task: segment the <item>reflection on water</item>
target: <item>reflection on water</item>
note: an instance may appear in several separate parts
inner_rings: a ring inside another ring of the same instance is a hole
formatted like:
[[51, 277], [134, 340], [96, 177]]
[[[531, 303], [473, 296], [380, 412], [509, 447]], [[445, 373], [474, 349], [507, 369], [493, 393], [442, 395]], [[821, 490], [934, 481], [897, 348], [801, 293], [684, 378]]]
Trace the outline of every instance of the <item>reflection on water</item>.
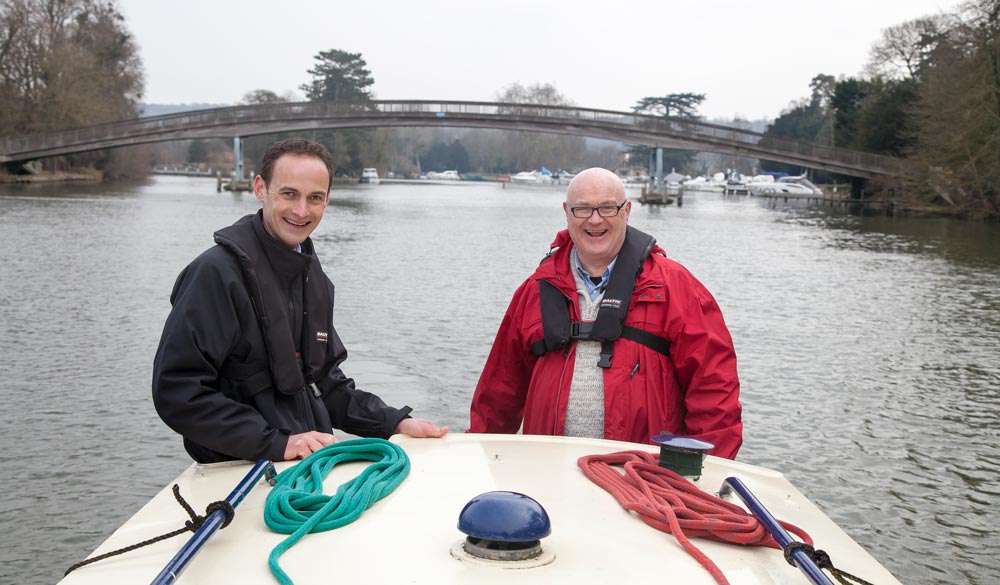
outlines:
[[[747, 433], [740, 460], [779, 469], [907, 584], [994, 583], [1000, 579], [996, 565], [1000, 455], [1000, 226], [935, 219], [901, 219], [840, 208], [780, 205], [751, 198], [698, 193], [685, 199], [684, 207], [633, 207], [631, 223], [655, 235], [662, 246], [703, 281], [718, 299], [737, 343]], [[214, 180], [169, 177], [134, 185], [0, 186], [0, 228], [6, 239], [0, 255], [0, 395], [6, 409], [0, 423], [9, 488], [0, 510], [8, 521], [0, 538], [0, 582], [55, 582], [65, 567], [82, 558], [188, 463], [178, 438], [157, 419], [149, 398], [150, 367], [176, 273], [211, 242], [212, 232], [258, 207], [252, 194], [215, 193]], [[471, 393], [510, 295], [538, 262], [563, 222], [560, 191], [490, 185], [385, 185], [338, 189], [315, 238], [324, 266], [337, 285], [337, 327], [352, 354], [344, 368], [363, 387], [460, 431], [467, 426]]]

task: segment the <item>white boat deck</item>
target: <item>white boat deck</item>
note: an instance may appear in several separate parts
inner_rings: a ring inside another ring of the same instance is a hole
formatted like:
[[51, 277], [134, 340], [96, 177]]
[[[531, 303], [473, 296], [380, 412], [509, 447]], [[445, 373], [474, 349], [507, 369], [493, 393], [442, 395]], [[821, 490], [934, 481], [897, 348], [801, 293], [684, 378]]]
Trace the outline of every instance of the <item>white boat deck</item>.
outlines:
[[[605, 585], [627, 580], [695, 585], [716, 583], [706, 570], [681, 549], [672, 535], [655, 530], [621, 508], [611, 495], [584, 477], [576, 462], [580, 456], [634, 449], [658, 450], [654, 447], [611, 441], [513, 435], [450, 434], [443, 439], [392, 438], [407, 451], [413, 468], [397, 490], [372, 506], [354, 523], [330, 532], [307, 535], [280, 559], [281, 566], [297, 584], [324, 583], [540, 584], [561, 583]], [[499, 568], [482, 561], [459, 561], [449, 551], [465, 537], [457, 528], [459, 513], [471, 498], [494, 489], [526, 493], [544, 506], [552, 522], [552, 534], [541, 541], [544, 549], [556, 557], [550, 564], [528, 569]], [[807, 531], [839, 568], [880, 585], [898, 585], [898, 581], [777, 472], [709, 456], [699, 487], [716, 494], [726, 477], [738, 476], [772, 514]], [[177, 580], [182, 584], [274, 584], [266, 562], [270, 551], [286, 537], [272, 532], [264, 525], [263, 512], [269, 486], [261, 481], [238, 507], [233, 523], [213, 536]], [[692, 542], [714, 560], [732, 584], [809, 584], [808, 580], [775, 549], [724, 544], [696, 538]], [[187, 534], [80, 568], [61, 581], [65, 585], [151, 582], [192, 534]], [[167, 486], [93, 553], [100, 554], [154, 537], [182, 526], [187, 517]], [[250, 469], [250, 463], [191, 466], [177, 478], [183, 496], [200, 514], [211, 501], [224, 499]], [[349, 463], [334, 469], [324, 484], [327, 495], [360, 472], [365, 463]], [[295, 463], [276, 463], [279, 472]]]

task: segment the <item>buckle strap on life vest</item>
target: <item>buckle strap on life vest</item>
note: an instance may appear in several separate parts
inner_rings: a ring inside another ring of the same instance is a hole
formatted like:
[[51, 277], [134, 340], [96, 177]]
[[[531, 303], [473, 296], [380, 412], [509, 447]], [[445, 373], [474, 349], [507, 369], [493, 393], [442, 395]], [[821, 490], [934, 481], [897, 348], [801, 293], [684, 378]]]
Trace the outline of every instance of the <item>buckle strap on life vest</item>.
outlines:
[[568, 347], [574, 333], [579, 335], [579, 323], [571, 324], [569, 316], [569, 301], [561, 291], [548, 281], [542, 279], [539, 283], [540, 295], [540, 305], [544, 337], [531, 344], [531, 349], [536, 358], [547, 352], [554, 351]]
[[[670, 341], [641, 329], [630, 326], [623, 326], [621, 337], [643, 345], [669, 358]], [[536, 358], [549, 351], [564, 347], [568, 344], [569, 339], [578, 340], [592, 340], [590, 333], [593, 327], [593, 322], [572, 322], [570, 329], [571, 333], [566, 342], [552, 349], [546, 349], [546, 340], [543, 338], [531, 344], [531, 351]], [[613, 340], [605, 340], [602, 344], [601, 358], [598, 365], [605, 368], [610, 367], [610, 359], [613, 354], [607, 346], [613, 344]], [[600, 365], [605, 362], [608, 365]]]
[[569, 309], [570, 300], [554, 285], [546, 280], [539, 280], [540, 306], [544, 337], [530, 344], [533, 355], [537, 358], [545, 353], [567, 348], [571, 340], [594, 340], [603, 342], [598, 367], [610, 368], [614, 340], [622, 336], [669, 357], [670, 341], [638, 328], [623, 325], [636, 279], [655, 242], [651, 236], [629, 226], [626, 232], [626, 238], [599, 309], [597, 319], [591, 322], [570, 322]]
[[656, 351], [669, 358], [670, 345], [670, 341], [641, 329], [629, 326], [624, 326], [621, 337], [638, 343]]

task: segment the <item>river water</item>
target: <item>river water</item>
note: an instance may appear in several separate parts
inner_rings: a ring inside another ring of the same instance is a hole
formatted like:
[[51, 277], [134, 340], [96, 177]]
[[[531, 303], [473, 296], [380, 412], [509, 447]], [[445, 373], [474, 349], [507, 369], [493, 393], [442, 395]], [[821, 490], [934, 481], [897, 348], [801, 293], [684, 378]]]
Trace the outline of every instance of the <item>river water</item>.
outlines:
[[[891, 217], [844, 208], [700, 193], [687, 196], [682, 208], [633, 205], [631, 224], [656, 236], [669, 255], [687, 266], [717, 297], [734, 337], [739, 361], [746, 430], [740, 461], [777, 468], [906, 584], [1000, 583], [1000, 513], [1000, 226], [941, 219]], [[0, 504], [0, 583], [54, 583], [189, 463], [178, 438], [159, 421], [150, 403], [150, 371], [173, 280], [186, 263], [212, 243], [211, 233], [259, 206], [252, 194], [215, 193], [214, 180], [160, 176], [136, 185], [0, 186], [0, 440], [5, 492]], [[478, 184], [387, 184], [334, 189], [330, 208], [314, 236], [323, 264], [337, 286], [336, 324], [351, 353], [344, 370], [364, 388], [459, 431], [467, 428], [470, 397], [510, 294], [546, 252], [552, 237], [564, 224], [561, 190]]]

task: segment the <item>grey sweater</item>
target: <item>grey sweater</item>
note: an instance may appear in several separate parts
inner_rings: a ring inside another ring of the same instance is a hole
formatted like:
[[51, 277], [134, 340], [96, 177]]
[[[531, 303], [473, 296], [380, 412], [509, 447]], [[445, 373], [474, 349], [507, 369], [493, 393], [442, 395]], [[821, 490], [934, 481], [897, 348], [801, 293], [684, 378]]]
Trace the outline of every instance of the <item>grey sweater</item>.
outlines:
[[[597, 341], [577, 341], [574, 369], [570, 389], [563, 432], [564, 436], [604, 438], [604, 400], [603, 369], [597, 366], [600, 355], [601, 343]], [[604, 291], [591, 301], [582, 277], [574, 268], [573, 272], [583, 321], [592, 321], [596, 319]]]

